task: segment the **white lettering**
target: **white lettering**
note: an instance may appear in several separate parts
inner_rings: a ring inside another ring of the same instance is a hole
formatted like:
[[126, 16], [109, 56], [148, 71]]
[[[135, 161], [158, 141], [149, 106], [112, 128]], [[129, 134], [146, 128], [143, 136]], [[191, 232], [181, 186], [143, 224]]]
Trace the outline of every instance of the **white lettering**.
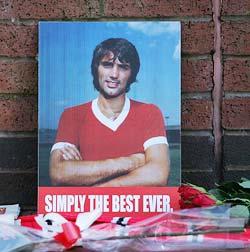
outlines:
[[52, 212], [52, 201], [51, 203], [52, 199], [52, 196], [50, 195], [46, 195], [45, 198], [45, 211], [48, 212]]
[[169, 195], [143, 195], [143, 212], [171, 212], [172, 210], [170, 207], [170, 199]]
[[[66, 203], [67, 195], [59, 195], [62, 197], [55, 197], [55, 201], [54, 205], [55, 207], [53, 208], [57, 209], [53, 211], [58, 212], [67, 212], [66, 208], [67, 204]], [[55, 194], [54, 196], [56, 196]]]
[[138, 212], [139, 210], [139, 203], [140, 195], [112, 195], [112, 211], [115, 212]]
[[46, 195], [45, 198], [45, 211], [48, 212], [84, 212], [85, 205], [86, 195]]
[[109, 195], [89, 195], [88, 197], [90, 201], [90, 211], [97, 209], [98, 209], [103, 212], [109, 212]]

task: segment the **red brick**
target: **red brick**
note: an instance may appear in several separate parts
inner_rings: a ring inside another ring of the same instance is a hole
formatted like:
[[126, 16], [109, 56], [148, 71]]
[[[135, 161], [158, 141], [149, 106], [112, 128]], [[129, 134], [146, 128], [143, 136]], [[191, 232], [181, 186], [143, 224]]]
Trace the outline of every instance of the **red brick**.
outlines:
[[250, 42], [249, 44], [250, 38], [250, 24], [248, 21], [244, 21], [238, 22], [229, 21], [227, 22], [223, 22], [222, 25], [222, 48], [225, 54], [232, 54], [249, 55], [250, 53]]
[[35, 62], [19, 62], [21, 61], [16, 62], [14, 61], [10, 62], [6, 62], [0, 61], [0, 93], [36, 93], [37, 91], [37, 66]]
[[0, 24], [0, 55], [3, 56], [35, 56], [37, 51], [37, 26], [13, 25]]
[[227, 129], [250, 129], [250, 98], [246, 97], [242, 98], [226, 99], [223, 100], [222, 109], [222, 126]]
[[182, 91], [185, 92], [198, 92], [211, 91], [212, 87], [213, 87], [213, 65], [211, 60], [205, 59], [199, 60], [183, 59], [182, 62]]
[[212, 103], [210, 100], [192, 99], [182, 100], [182, 129], [200, 130], [203, 129], [212, 129]]
[[3, 1], [0, 6], [0, 15], [1, 19], [19, 18], [26, 19], [44, 19], [51, 18], [49, 19], [61, 18], [59, 19], [67, 18], [71, 18], [96, 17], [100, 15], [100, 8], [98, 0], [93, 0], [89, 1], [85, 0], [39, 0], [34, 1], [26, 0], [16, 0], [12, 1]]
[[211, 1], [207, 0], [201, 1], [196, 1], [174, 0], [153, 0], [155, 1], [149, 0], [143, 0], [139, 1], [133, 0], [120, 1], [112, 0], [105, 0], [104, 3], [104, 15], [112, 17], [158, 17], [181, 16], [198, 16], [211, 15], [212, 11]]
[[0, 102], [0, 115], [1, 113], [0, 122], [0, 130], [3, 131], [31, 131], [35, 129], [36, 127], [36, 115], [35, 111], [36, 103], [36, 99], [33, 97], [16, 97], [18, 98], [1, 99]]
[[227, 91], [250, 91], [250, 60], [248, 59], [227, 59], [229, 60], [225, 60], [224, 65], [224, 81], [223, 79], [224, 85], [224, 90]]
[[182, 26], [182, 51], [183, 53], [196, 54], [202, 54], [211, 53], [212, 50], [213, 52], [214, 44], [214, 27], [212, 22], [193, 23], [189, 22], [190, 23], [184, 23]]
[[250, 1], [248, 0], [223, 0], [222, 3], [222, 15], [249, 15], [250, 13]]

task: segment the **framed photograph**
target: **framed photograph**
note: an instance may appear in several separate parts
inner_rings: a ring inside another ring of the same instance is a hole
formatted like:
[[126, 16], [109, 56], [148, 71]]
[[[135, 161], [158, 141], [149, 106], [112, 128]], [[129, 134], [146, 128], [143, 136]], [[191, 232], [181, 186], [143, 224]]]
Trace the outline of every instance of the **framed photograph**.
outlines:
[[150, 215], [178, 208], [177, 188], [181, 180], [180, 107], [181, 99], [180, 74], [180, 22], [154, 21], [133, 21], [129, 22], [39, 22], [39, 169], [38, 212], [84, 212], [98, 208], [110, 215], [135, 216]]

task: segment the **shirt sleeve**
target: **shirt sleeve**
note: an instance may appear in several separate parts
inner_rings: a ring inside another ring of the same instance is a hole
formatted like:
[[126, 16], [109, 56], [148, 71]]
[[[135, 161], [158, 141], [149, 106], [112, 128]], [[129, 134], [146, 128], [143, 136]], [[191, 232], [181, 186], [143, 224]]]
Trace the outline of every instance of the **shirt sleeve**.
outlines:
[[59, 125], [58, 126], [56, 139], [55, 143], [62, 142], [73, 144], [73, 145], [78, 146], [78, 138], [77, 131], [78, 133], [77, 126], [77, 117], [76, 113], [72, 110], [68, 109], [70, 110], [66, 110], [63, 112], [59, 121]]
[[145, 139], [143, 146], [145, 151], [148, 147], [149, 147], [156, 144], [167, 144], [168, 146], [168, 143], [166, 135], [166, 129], [164, 121], [162, 114], [160, 110], [157, 106], [153, 105], [149, 105], [148, 112], [147, 110], [146, 116], [147, 118], [145, 127], [146, 127], [145, 135], [144, 139]]

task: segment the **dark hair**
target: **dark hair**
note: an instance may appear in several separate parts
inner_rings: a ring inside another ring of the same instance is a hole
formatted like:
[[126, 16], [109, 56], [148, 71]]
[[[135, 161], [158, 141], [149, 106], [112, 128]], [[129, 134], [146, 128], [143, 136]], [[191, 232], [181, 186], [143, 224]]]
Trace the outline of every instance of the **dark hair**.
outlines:
[[119, 61], [129, 63], [131, 68], [131, 75], [128, 81], [127, 85], [126, 92], [128, 92], [132, 83], [136, 81], [136, 77], [140, 67], [140, 61], [138, 53], [135, 47], [132, 43], [125, 39], [121, 38], [111, 38], [102, 42], [98, 45], [96, 47], [93, 53], [93, 56], [91, 66], [91, 71], [93, 78], [93, 83], [95, 88], [99, 91], [98, 66], [99, 67], [100, 62], [104, 56], [108, 55], [111, 51], [114, 55], [114, 60], [118, 57]]

